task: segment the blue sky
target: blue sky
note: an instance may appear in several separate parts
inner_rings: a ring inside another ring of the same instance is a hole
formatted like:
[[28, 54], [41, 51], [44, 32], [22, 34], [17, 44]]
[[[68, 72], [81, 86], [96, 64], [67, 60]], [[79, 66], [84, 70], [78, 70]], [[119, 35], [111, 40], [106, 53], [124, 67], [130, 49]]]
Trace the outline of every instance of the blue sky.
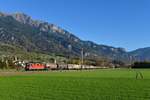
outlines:
[[38, 19], [53, 23], [63, 28], [68, 30], [79, 37], [84, 40], [90, 40], [95, 42], [99, 44], [104, 44], [113, 46], [118, 47], [123, 47], [130, 51], [139, 48], [146, 47], [150, 47], [150, 0], [0, 0], [0, 11], [9, 13], [18, 12], [23, 12], [31, 16], [35, 19]]

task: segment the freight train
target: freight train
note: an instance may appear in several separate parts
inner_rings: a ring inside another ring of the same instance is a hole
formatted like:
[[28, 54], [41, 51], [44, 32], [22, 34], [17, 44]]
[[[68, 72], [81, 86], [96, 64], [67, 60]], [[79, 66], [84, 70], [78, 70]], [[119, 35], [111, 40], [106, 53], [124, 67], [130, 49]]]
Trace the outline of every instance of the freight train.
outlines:
[[[105, 67], [92, 66], [88, 65], [84, 65], [80, 66], [82, 65], [68, 64], [60, 64], [46, 63], [46, 64], [39, 62], [30, 62], [23, 64], [18, 64], [20, 65], [16, 67], [18, 68], [22, 68], [26, 70], [26, 71], [41, 70], [73, 70], [88, 69], [94, 69], [103, 68]], [[24, 66], [21, 66], [22, 65]]]

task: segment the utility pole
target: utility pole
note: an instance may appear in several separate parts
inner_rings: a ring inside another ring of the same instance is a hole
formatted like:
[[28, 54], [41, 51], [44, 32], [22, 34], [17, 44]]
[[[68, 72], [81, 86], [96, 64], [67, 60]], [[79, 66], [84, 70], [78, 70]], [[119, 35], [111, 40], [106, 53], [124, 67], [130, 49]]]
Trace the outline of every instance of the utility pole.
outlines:
[[6, 64], [7, 69], [9, 66], [7, 58], [5, 62]]
[[67, 68], [68, 70], [69, 68], [69, 61], [71, 60], [71, 56], [70, 56], [72, 49], [72, 45], [70, 44], [69, 43], [68, 48], [69, 50], [68, 55]]
[[83, 52], [84, 52], [82, 47], [81, 54], [81, 69], [83, 69], [83, 61], [84, 57]]
[[2, 54], [2, 62], [4, 62], [4, 56]]
[[18, 59], [16, 55], [14, 58], [15, 61], [18, 61]]
[[57, 61], [55, 57], [54, 64], [57, 64]]

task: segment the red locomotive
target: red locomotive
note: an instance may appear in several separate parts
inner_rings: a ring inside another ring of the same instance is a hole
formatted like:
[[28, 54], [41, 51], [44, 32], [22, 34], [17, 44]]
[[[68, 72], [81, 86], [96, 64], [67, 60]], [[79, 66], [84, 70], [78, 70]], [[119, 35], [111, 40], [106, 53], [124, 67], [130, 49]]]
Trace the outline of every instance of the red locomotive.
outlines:
[[32, 70], [46, 70], [47, 69], [46, 65], [42, 63], [32, 62], [31, 63], [27, 63], [25, 67], [26, 72], [27, 71]]

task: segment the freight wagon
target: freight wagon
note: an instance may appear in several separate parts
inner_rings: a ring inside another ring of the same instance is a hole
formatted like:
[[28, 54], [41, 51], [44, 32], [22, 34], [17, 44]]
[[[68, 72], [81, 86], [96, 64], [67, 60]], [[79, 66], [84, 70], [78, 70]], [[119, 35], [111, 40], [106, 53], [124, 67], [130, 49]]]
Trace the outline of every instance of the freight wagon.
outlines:
[[59, 65], [58, 64], [48, 63], [46, 65], [49, 71], [50, 70], [58, 70]]
[[99, 67], [93, 66], [83, 65], [81, 68], [81, 65], [69, 64], [55, 64], [49, 63], [45, 64], [37, 62], [29, 62], [31, 63], [26, 63], [25, 67], [24, 67], [26, 71], [35, 70], [72, 70], [87, 69], [97, 69], [102, 68], [104, 67]]

